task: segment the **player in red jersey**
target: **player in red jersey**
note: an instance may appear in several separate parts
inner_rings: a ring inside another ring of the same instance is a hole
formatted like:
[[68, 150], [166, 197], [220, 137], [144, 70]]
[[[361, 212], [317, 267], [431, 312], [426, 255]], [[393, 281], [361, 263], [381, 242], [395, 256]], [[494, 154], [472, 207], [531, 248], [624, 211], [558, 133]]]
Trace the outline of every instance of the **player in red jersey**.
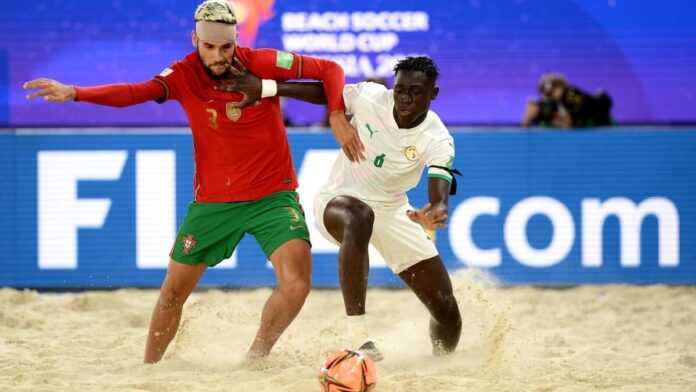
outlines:
[[[297, 183], [280, 109], [278, 95], [311, 100], [296, 84], [282, 82], [291, 79], [315, 79], [323, 81], [333, 132], [344, 150], [353, 160], [362, 159], [362, 145], [356, 131], [345, 119], [342, 95], [344, 80], [342, 68], [330, 61], [269, 49], [255, 50], [236, 46], [236, 19], [230, 4], [224, 0], [207, 0], [195, 12], [196, 28], [191, 37], [195, 51], [165, 70], [152, 80], [135, 84], [120, 84], [90, 87], [77, 87], [42, 78], [25, 83], [25, 89], [39, 89], [27, 98], [41, 97], [51, 102], [81, 101], [117, 107], [128, 106], [152, 100], [163, 102], [169, 99], [177, 100], [186, 112], [192, 132], [195, 156], [194, 197], [171, 252], [168, 270], [152, 315], [144, 359], [146, 363], [158, 363], [177, 331], [184, 303], [208, 266], [214, 266], [231, 255], [245, 233], [254, 235], [273, 265], [278, 284], [263, 308], [260, 327], [248, 353], [250, 357], [265, 356], [302, 307], [310, 288], [311, 263], [309, 235], [295, 189]], [[263, 78], [261, 99], [247, 107], [245, 95], [227, 92], [234, 69], [233, 63]]]

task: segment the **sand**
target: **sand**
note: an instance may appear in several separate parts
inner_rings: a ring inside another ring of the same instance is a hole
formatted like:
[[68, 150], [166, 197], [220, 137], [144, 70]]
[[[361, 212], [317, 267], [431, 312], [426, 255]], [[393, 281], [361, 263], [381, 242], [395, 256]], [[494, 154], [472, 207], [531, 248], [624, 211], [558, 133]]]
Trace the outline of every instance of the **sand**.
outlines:
[[[464, 319], [464, 331], [457, 353], [444, 358], [432, 358], [427, 331], [428, 318], [424, 308], [408, 290], [369, 289], [368, 310], [373, 316], [370, 327], [387, 359], [378, 364], [380, 392], [419, 391], [696, 391], [696, 287], [641, 286], [587, 286], [564, 289], [544, 289], [528, 287], [498, 288], [471, 272], [455, 276], [455, 285]], [[328, 353], [350, 344], [344, 324], [340, 293], [334, 290], [313, 290], [300, 316], [281, 339], [269, 358], [251, 363], [242, 360], [257, 326], [260, 309], [270, 289], [243, 291], [207, 291], [195, 293], [186, 306], [180, 331], [161, 364], [141, 365], [147, 326], [157, 292], [150, 290], [127, 290], [57, 294], [49, 294], [0, 288], [0, 391], [99, 391], [203, 391], [318, 391], [317, 370]]]

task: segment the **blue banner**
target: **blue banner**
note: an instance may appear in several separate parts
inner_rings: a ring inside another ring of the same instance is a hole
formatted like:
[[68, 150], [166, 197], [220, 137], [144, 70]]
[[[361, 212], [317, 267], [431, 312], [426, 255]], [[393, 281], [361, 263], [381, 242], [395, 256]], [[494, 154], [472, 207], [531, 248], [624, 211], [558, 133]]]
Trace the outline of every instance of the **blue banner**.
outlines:
[[[619, 124], [696, 122], [696, 3], [690, 0], [638, 1], [559, 0], [502, 0], [490, 1], [404, 0], [315, 0], [293, 1], [259, 0], [230, 0], [238, 16], [239, 45], [258, 48], [266, 47], [329, 58], [341, 64], [350, 83], [376, 76], [383, 77], [393, 86], [392, 69], [395, 61], [407, 55], [428, 54], [440, 67], [440, 93], [433, 106], [446, 124], [518, 124], [528, 98], [536, 96], [538, 79], [544, 72], [563, 72], [570, 82], [589, 92], [604, 88], [613, 98], [613, 113]], [[193, 50], [189, 33], [194, 29], [193, 12], [202, 0], [40, 1], [34, 8], [21, 1], [5, 1], [0, 16], [0, 46], [8, 52], [11, 127], [52, 126], [186, 126], [186, 116], [175, 103], [138, 105], [120, 111], [76, 105], [62, 106], [27, 101], [21, 83], [44, 76], [80, 86], [148, 80]], [[309, 125], [322, 122], [325, 108], [289, 101], [286, 112], [293, 124]]]
[[[454, 133], [457, 154], [455, 164], [462, 172], [458, 195], [451, 197], [449, 227], [437, 234], [437, 246], [450, 271], [468, 267], [485, 269], [506, 284], [535, 284], [656, 283], [679, 284], [696, 283], [696, 208], [696, 130], [646, 129], [586, 132], [525, 132], [498, 130]], [[47, 288], [76, 288], [155, 287], [162, 281], [175, 232], [184, 217], [191, 195], [193, 168], [190, 135], [183, 129], [97, 130], [93, 131], [23, 130], [0, 135], [0, 159], [3, 217], [0, 227], [0, 286]], [[326, 178], [337, 149], [330, 134], [294, 133], [289, 136], [300, 185], [301, 202], [307, 207]], [[274, 274], [254, 238], [245, 238], [233, 256], [204, 275], [202, 286], [250, 287], [274, 285]], [[314, 285], [318, 287], [337, 287], [336, 250], [312, 228]], [[398, 280], [373, 251], [370, 285], [399, 286]], [[409, 194], [412, 205], [419, 207], [427, 201], [424, 181]], [[305, 208], [309, 223], [313, 226], [312, 208]]]

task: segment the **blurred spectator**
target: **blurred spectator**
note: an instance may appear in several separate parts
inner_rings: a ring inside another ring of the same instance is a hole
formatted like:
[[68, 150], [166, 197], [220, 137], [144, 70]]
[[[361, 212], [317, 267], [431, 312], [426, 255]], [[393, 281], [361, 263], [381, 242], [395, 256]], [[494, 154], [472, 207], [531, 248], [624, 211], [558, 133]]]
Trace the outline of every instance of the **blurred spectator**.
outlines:
[[534, 126], [565, 128], [576, 128], [600, 126], [608, 126], [613, 124], [610, 112], [612, 105], [612, 99], [605, 91], [599, 91], [594, 96], [574, 86], [568, 85], [562, 74], [546, 74], [541, 77], [539, 84], [540, 100], [532, 100], [528, 102], [522, 123], [523, 127]]

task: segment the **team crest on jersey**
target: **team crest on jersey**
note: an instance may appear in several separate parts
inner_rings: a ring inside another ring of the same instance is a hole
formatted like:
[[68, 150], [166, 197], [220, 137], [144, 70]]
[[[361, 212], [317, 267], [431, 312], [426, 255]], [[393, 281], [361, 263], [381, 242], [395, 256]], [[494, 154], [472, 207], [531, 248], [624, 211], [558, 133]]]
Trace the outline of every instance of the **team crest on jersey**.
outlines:
[[235, 122], [239, 120], [242, 114], [242, 110], [234, 105], [236, 103], [232, 102], [227, 102], [226, 105], [226, 114], [227, 118]]
[[197, 244], [197, 242], [193, 235], [194, 234], [187, 234], [182, 240], [182, 251], [184, 255], [189, 255], [193, 249]]
[[404, 150], [404, 154], [407, 160], [411, 161], [415, 161], [418, 160], [418, 154], [417, 150], [415, 146], [412, 145], [407, 147]]

